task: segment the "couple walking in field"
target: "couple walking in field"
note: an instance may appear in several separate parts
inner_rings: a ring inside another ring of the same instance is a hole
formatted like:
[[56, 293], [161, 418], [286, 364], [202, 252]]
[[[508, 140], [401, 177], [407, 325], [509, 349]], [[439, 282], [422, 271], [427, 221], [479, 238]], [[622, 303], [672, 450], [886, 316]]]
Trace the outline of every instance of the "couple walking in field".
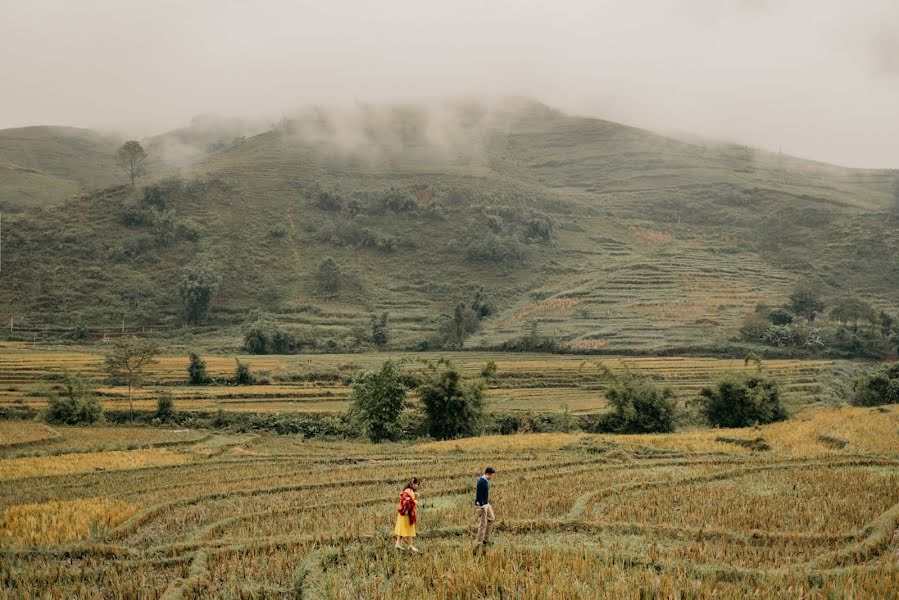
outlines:
[[[397, 515], [395, 529], [395, 548], [402, 550], [408, 548], [412, 552], [419, 552], [412, 542], [416, 534], [417, 510], [419, 494], [418, 490], [421, 483], [418, 477], [412, 477], [401, 493], [397, 508]], [[495, 518], [493, 509], [489, 502], [489, 485], [495, 474], [495, 470], [491, 467], [487, 467], [482, 476], [477, 480], [474, 506], [478, 527], [476, 538], [476, 551], [490, 544], [490, 536]]]

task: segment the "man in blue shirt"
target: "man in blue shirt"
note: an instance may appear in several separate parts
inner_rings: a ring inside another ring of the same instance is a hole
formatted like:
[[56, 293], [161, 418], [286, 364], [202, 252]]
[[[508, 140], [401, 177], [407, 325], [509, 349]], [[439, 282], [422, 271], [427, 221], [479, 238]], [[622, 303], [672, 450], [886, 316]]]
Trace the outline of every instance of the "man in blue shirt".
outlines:
[[478, 531], [476, 540], [479, 548], [490, 544], [490, 536], [495, 518], [494, 512], [489, 502], [489, 482], [495, 475], [495, 470], [491, 467], [487, 467], [482, 476], [478, 479], [476, 489], [475, 510], [478, 523]]

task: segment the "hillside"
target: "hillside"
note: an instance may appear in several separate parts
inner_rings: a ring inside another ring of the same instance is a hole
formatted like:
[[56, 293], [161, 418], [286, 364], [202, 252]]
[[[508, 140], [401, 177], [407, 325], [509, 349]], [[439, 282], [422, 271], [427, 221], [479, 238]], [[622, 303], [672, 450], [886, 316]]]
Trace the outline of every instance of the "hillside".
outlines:
[[[533, 102], [518, 101], [490, 108], [472, 104], [434, 108], [361, 106], [349, 111], [316, 110], [297, 115], [260, 134], [244, 136], [233, 128], [193, 153], [179, 183], [165, 182], [147, 194], [143, 188], [172, 173], [161, 168], [134, 190], [123, 186], [77, 197], [52, 210], [31, 208], [4, 220], [3, 287], [0, 291], [0, 319], [64, 327], [179, 324], [178, 282], [186, 265], [202, 261], [222, 277], [208, 320], [217, 330], [200, 329], [206, 344], [233, 347], [240, 341], [238, 326], [254, 308], [274, 314], [279, 322], [307, 328], [322, 348], [350, 349], [373, 315], [389, 311], [391, 347], [423, 346], [459, 301], [469, 303], [481, 287], [493, 308], [465, 346], [495, 346], [534, 331], [560, 340], [570, 349], [642, 352], [728, 344], [743, 318], [757, 303], [780, 304], [801, 278], [816, 282], [826, 295], [859, 294], [877, 307], [895, 312], [899, 277], [893, 258], [899, 248], [891, 191], [894, 172], [846, 169], [732, 146], [691, 144], [602, 120], [569, 116]], [[341, 272], [339, 290], [324, 290], [316, 272], [325, 257], [333, 257]]]
[[10, 208], [45, 205], [59, 202], [81, 191], [106, 187], [121, 182], [121, 174], [115, 164], [114, 157], [119, 140], [90, 130], [66, 127], [43, 127], [37, 126], [0, 130], [0, 206]]

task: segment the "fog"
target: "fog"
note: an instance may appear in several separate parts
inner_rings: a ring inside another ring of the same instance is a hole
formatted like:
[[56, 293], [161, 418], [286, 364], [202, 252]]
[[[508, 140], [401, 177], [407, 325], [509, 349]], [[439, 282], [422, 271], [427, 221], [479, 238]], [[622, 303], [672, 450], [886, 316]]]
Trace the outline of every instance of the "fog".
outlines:
[[493, 0], [440, 2], [250, 1], [0, 0], [0, 127], [53, 124], [120, 130], [139, 137], [187, 124], [194, 115], [212, 113], [277, 120], [311, 104], [345, 108], [362, 103], [436, 103], [449, 99], [530, 96], [565, 111], [609, 119], [668, 133], [698, 135], [850, 166], [899, 168], [899, 2], [893, 0], [683, 0], [534, 2]]

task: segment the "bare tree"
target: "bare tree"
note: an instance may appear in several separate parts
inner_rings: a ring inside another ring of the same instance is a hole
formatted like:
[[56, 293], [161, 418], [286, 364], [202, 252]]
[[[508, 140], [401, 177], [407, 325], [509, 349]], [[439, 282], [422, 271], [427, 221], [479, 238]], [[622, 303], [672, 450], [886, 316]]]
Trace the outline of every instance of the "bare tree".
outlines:
[[140, 143], [135, 140], [128, 140], [119, 149], [117, 153], [117, 161], [120, 166], [129, 176], [133, 187], [135, 179], [141, 173], [141, 164], [146, 160], [147, 155]]
[[132, 390], [134, 386], [140, 383], [145, 368], [156, 363], [155, 357], [160, 353], [156, 344], [150, 340], [135, 338], [129, 339], [120, 339], [113, 342], [112, 347], [105, 357], [105, 368], [108, 374], [114, 379], [127, 382], [130, 416], [132, 423], [134, 415]]

